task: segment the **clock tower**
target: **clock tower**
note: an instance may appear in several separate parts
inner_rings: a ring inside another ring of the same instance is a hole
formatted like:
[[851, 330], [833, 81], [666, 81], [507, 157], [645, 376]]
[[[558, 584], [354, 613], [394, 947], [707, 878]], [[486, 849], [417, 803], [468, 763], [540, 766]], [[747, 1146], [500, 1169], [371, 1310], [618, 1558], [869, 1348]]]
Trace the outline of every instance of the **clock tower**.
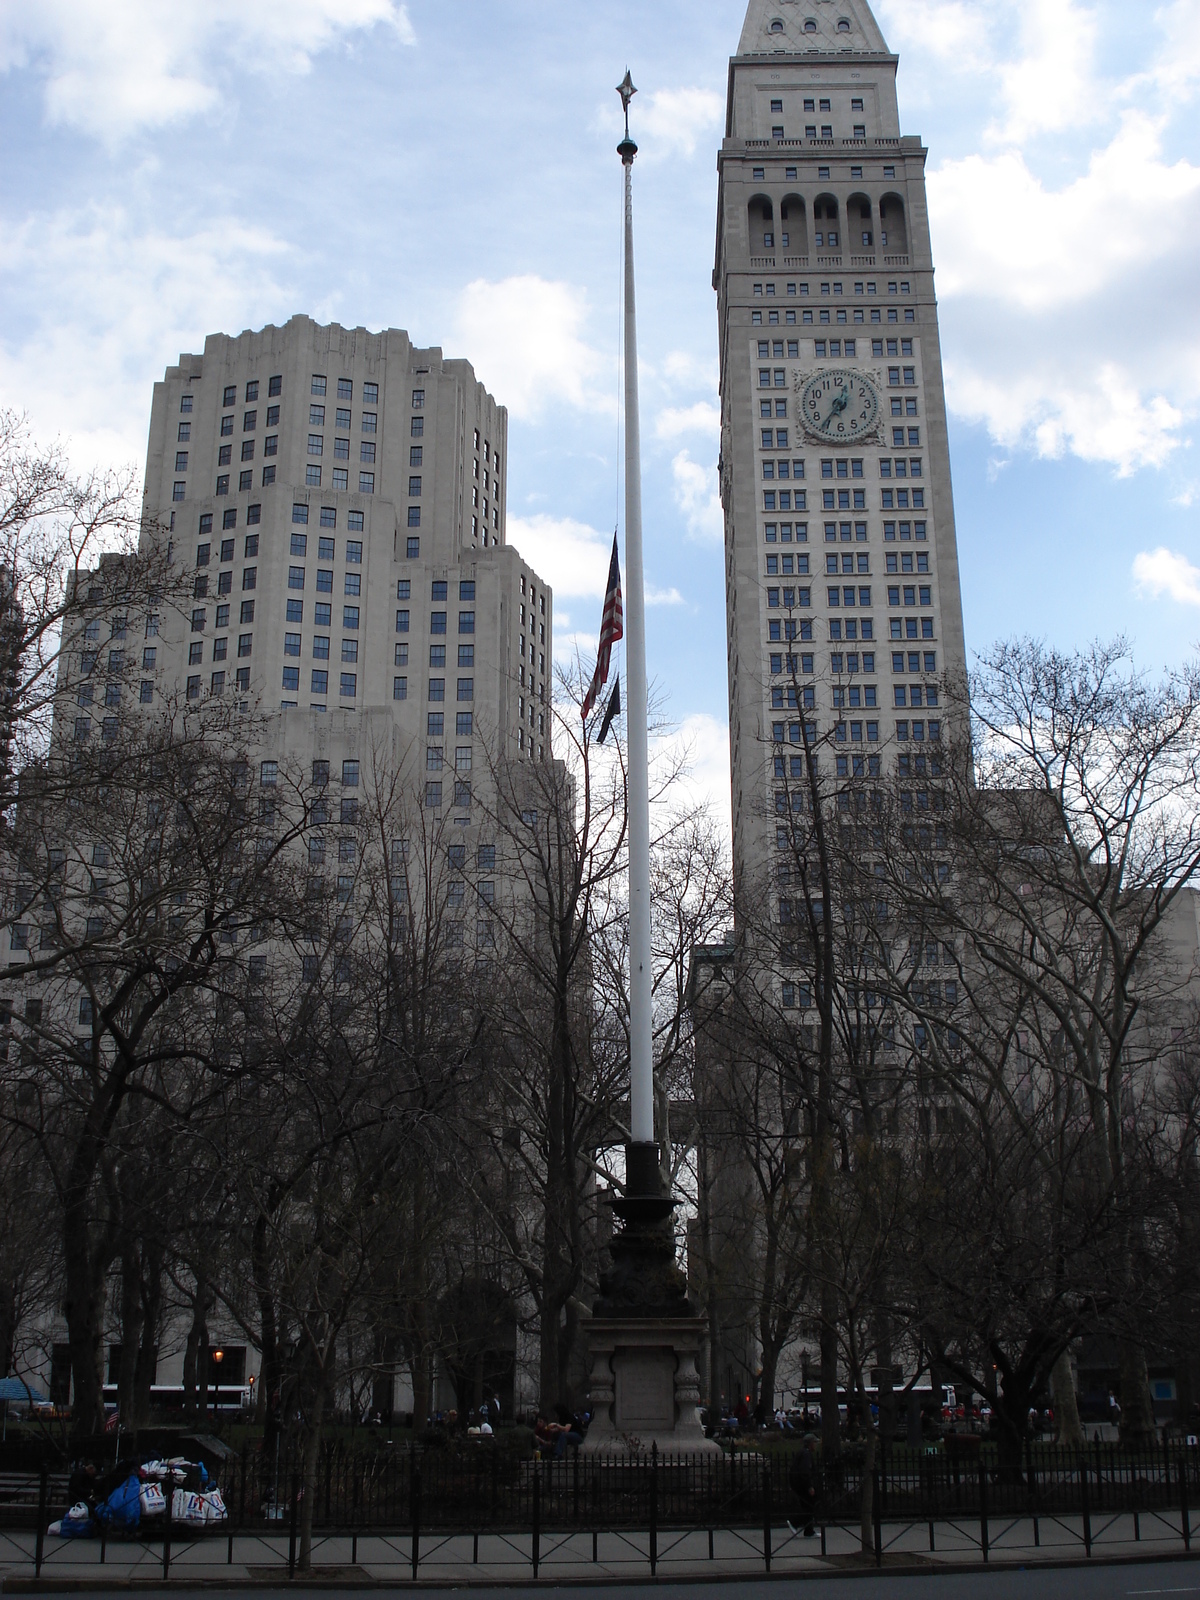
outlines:
[[714, 286], [718, 294], [722, 428], [720, 472], [724, 513], [735, 880], [742, 908], [776, 904], [781, 819], [814, 756], [829, 787], [934, 774], [944, 733], [945, 681], [963, 674], [965, 659], [941, 358], [920, 139], [899, 130], [896, 65], [866, 0], [750, 0], [737, 54], [729, 63], [726, 133], [718, 156], [719, 193]]

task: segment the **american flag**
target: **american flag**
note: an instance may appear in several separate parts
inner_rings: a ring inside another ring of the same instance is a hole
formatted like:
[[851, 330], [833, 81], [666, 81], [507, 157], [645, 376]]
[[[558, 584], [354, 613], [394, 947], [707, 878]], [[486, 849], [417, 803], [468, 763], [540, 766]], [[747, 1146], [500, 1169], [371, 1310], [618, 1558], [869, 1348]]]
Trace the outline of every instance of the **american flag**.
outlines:
[[617, 537], [615, 532], [602, 618], [597, 660], [594, 674], [582, 707], [582, 718], [586, 719], [608, 677], [612, 647], [615, 642], [623, 638], [623, 617]]

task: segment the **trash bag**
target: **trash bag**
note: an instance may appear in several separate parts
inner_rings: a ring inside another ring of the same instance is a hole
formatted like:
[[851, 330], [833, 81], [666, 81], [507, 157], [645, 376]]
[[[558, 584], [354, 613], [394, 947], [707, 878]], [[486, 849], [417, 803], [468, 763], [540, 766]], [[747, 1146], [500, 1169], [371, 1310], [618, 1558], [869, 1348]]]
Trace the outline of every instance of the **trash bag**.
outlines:
[[116, 1531], [131, 1531], [137, 1528], [141, 1512], [141, 1483], [137, 1474], [131, 1474], [124, 1483], [113, 1489], [106, 1499], [96, 1507], [96, 1519], [103, 1527]]
[[64, 1538], [85, 1538], [93, 1536], [94, 1528], [89, 1509], [85, 1502], [80, 1501], [73, 1505], [58, 1523], [51, 1525], [48, 1531]]
[[175, 1488], [172, 1503], [172, 1518], [175, 1523], [198, 1526], [203, 1525], [207, 1519], [202, 1497], [193, 1491]]
[[160, 1484], [153, 1482], [142, 1482], [140, 1486], [140, 1493], [141, 1515], [147, 1517], [164, 1515], [166, 1508], [165, 1494]]
[[209, 1523], [218, 1523], [228, 1520], [228, 1514], [219, 1488], [215, 1487], [199, 1497], [204, 1509], [205, 1521]]

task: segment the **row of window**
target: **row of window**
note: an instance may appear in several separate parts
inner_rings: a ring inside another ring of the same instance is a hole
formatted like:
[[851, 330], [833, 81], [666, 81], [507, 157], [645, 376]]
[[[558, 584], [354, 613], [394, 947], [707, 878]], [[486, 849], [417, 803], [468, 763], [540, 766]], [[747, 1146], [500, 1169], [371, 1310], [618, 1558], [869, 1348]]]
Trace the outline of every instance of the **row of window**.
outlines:
[[[763, 490], [762, 506], [763, 512], [790, 511], [804, 511], [808, 510], [806, 490]], [[880, 510], [925, 509], [925, 489], [921, 488], [886, 489], [880, 490]], [[827, 490], [822, 493], [822, 510], [866, 510], [866, 490]]]
[[[880, 324], [885, 321], [891, 325], [900, 321], [900, 309], [895, 307], [859, 309], [848, 311], [844, 308], [815, 310], [802, 308], [798, 316], [802, 325], [826, 325], [831, 323]], [[780, 309], [768, 308], [766, 312], [766, 325], [771, 326], [780, 324]], [[782, 314], [784, 325], [797, 325], [797, 311], [793, 308], [785, 308]], [[751, 326], [762, 326], [764, 313], [762, 308], [751, 308]], [[903, 308], [903, 322], [916, 323], [915, 308]]]
[[[349, 469], [342, 468], [332, 468], [330, 487], [335, 491], [349, 491]], [[305, 486], [309, 488], [323, 488], [323, 468], [309, 463], [305, 470]], [[358, 475], [357, 493], [373, 496], [375, 488], [375, 476], [374, 472], [360, 471]], [[264, 469], [264, 483], [266, 472], [275, 469]]]
[[[433, 635], [443, 635], [447, 633], [448, 614], [444, 611], [435, 611], [430, 613], [430, 621], [429, 632]], [[475, 611], [459, 611], [458, 616], [458, 635], [472, 635], [475, 631]], [[396, 610], [395, 632], [406, 633], [410, 631], [410, 611], [406, 608]]]
[[[864, 521], [850, 521], [824, 523], [825, 543], [843, 542], [867, 542], [869, 525]], [[808, 523], [764, 523], [764, 541], [769, 544], [793, 542], [793, 535], [796, 543], [808, 543]], [[927, 522], [898, 522], [888, 520], [883, 523], [884, 541], [891, 542], [925, 541], [927, 537]], [[912, 555], [901, 554], [901, 570], [911, 571]], [[807, 571], [807, 567], [798, 567], [796, 571]], [[925, 567], [918, 565], [918, 570], [925, 571]], [[888, 570], [896, 570], [889, 565]]]
[[[894, 417], [908, 416], [915, 417], [919, 415], [918, 400], [916, 395], [896, 396], [889, 397], [890, 405], [890, 414]], [[759, 414], [761, 419], [776, 418], [786, 418], [788, 414], [788, 401], [783, 398], [762, 398], [759, 403]], [[904, 439], [896, 439], [894, 429], [893, 436], [895, 444], [902, 445]], [[774, 386], [786, 388], [786, 382]]]
[[[817, 339], [813, 341], [814, 355], [821, 358], [826, 356], [856, 358], [858, 340], [854, 338], [836, 339]], [[800, 340], [757, 340], [758, 359], [784, 359], [785, 343], [788, 358], [795, 359], [799, 357]], [[901, 339], [872, 339], [872, 356], [882, 358], [886, 354], [892, 357], [913, 355], [913, 340], [909, 338]]]
[[[787, 387], [785, 368], [759, 368], [758, 373], [758, 389], [783, 389]], [[915, 368], [905, 367], [889, 367], [887, 381], [889, 387], [916, 387]], [[901, 414], [893, 408], [893, 415]], [[761, 412], [764, 417], [770, 412]], [[776, 412], [776, 415], [787, 414]], [[855, 341], [846, 341], [851, 344]]]
[[[786, 287], [787, 297], [805, 297], [810, 295], [810, 285], [806, 282], [787, 282]], [[843, 292], [843, 283], [839, 281], [822, 281], [819, 286], [821, 296], [841, 296]], [[870, 281], [860, 281], [853, 284], [854, 296], [874, 296], [877, 292], [877, 283]], [[753, 295], [757, 297], [772, 298], [776, 296], [776, 283], [753, 283]], [[911, 291], [909, 282], [905, 281], [887, 283], [888, 296], [899, 294], [908, 295]], [[821, 169], [821, 175], [827, 175], [828, 169]]]
[[[814, 722], [800, 722], [772, 721], [772, 744], [815, 745], [818, 739], [818, 725]], [[895, 722], [897, 742], [939, 743], [941, 739], [941, 720], [908, 719]], [[879, 742], [879, 722], [872, 720], [862, 722], [838, 720], [833, 726], [834, 743]], [[784, 757], [777, 755], [773, 757], [775, 777], [785, 777], [783, 766]], [[803, 775], [793, 769], [792, 776]], [[810, 765], [817, 757], [811, 756]]]
[[[832, 704], [835, 709], [870, 709], [878, 707], [877, 684], [836, 686], [831, 690]], [[775, 684], [771, 686], [771, 709], [815, 709], [815, 690], [812, 686]]]
[[[362, 386], [362, 402], [367, 405], [378, 404], [379, 392], [378, 382], [364, 382]], [[312, 374], [310, 392], [313, 396], [324, 397], [328, 394], [327, 375]], [[340, 377], [337, 381], [337, 400], [353, 400], [353, 380]], [[419, 403], [423, 405], [424, 396], [423, 391], [416, 391], [422, 395]], [[414, 407], [418, 404], [415, 392], [413, 398]]]
[[[309, 433], [307, 437], [307, 456], [320, 458], [323, 454], [324, 435]], [[348, 438], [335, 436], [333, 443], [333, 455], [335, 459], [350, 460], [350, 442]], [[360, 463], [376, 464], [376, 444], [372, 441], [360, 441]], [[245, 441], [250, 447], [250, 453], [248, 457], [244, 444], [242, 459], [253, 459], [253, 441]]]
[[[259, 380], [248, 380], [245, 386], [244, 395], [245, 403], [250, 404], [258, 401], [260, 388]], [[282, 391], [282, 375], [273, 375], [268, 380], [268, 397], [272, 398], [280, 396]], [[223, 407], [234, 406], [237, 402], [237, 385], [228, 385], [223, 388]], [[188, 415], [193, 412], [194, 398], [191, 393], [186, 393], [181, 396], [180, 407], [181, 414]]]

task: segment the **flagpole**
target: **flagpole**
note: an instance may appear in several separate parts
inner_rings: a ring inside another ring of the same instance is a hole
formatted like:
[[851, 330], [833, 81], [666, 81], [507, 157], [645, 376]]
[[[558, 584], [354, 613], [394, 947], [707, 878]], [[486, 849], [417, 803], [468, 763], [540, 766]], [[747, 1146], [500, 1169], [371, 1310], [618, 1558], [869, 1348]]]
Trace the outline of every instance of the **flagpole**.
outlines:
[[648, 763], [648, 710], [643, 569], [638, 368], [633, 243], [632, 166], [637, 150], [628, 128], [629, 101], [634, 91], [629, 73], [619, 90], [625, 110], [625, 136], [618, 149], [624, 168], [624, 282], [626, 625], [628, 808], [630, 965], [630, 1128], [632, 1145], [644, 1148], [629, 1153], [628, 1182], [639, 1188], [649, 1181], [657, 1189], [657, 1152], [654, 1145]]

